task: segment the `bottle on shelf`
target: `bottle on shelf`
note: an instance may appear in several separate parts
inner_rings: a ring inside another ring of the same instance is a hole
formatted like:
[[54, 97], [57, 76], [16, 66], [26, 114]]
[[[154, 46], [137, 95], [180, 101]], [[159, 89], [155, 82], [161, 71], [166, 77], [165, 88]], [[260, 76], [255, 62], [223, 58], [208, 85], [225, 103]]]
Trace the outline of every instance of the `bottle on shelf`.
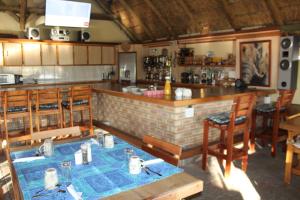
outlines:
[[164, 91], [165, 95], [171, 95], [171, 87], [170, 76], [166, 76], [165, 79], [165, 84]]

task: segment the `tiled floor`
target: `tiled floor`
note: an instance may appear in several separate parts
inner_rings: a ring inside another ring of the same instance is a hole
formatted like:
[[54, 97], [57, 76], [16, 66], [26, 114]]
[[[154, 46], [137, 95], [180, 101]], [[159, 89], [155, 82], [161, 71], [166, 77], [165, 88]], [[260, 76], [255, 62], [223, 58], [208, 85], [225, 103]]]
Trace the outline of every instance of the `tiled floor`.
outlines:
[[[239, 161], [235, 162], [237, 168], [234, 168], [232, 172], [232, 176], [226, 180], [223, 179], [222, 171], [216, 159], [212, 158], [209, 159], [209, 167], [207, 171], [201, 170], [198, 158], [192, 164], [188, 164], [184, 167], [185, 171], [204, 180], [204, 190], [201, 195], [197, 195], [191, 199], [196, 200], [208, 199], [219, 200], [224, 199], [237, 200], [241, 199], [250, 200], [255, 200], [259, 199], [266, 200], [300, 200], [300, 176], [292, 176], [292, 181], [291, 185], [285, 185], [283, 181], [284, 169], [284, 153], [279, 152], [277, 158], [272, 158], [268, 149], [257, 149], [256, 153], [249, 156], [249, 162], [247, 174], [246, 174], [239, 169]], [[3, 160], [3, 155], [0, 162], [0, 183], [5, 194], [5, 200], [12, 199], [10, 196], [11, 191], [11, 184], [7, 162]]]

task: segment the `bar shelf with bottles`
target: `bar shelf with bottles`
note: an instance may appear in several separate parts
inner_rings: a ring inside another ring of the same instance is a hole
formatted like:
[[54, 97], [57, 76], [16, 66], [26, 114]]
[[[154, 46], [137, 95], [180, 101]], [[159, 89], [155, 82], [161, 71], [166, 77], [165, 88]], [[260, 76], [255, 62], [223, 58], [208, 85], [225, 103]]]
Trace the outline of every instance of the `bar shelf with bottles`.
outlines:
[[177, 64], [180, 66], [185, 66], [192, 67], [190, 66], [201, 67], [235, 67], [235, 57], [232, 53], [228, 54], [227, 58], [223, 58], [219, 56], [207, 55], [194, 55], [194, 50], [191, 48], [181, 48], [178, 54], [177, 55]]
[[159, 55], [157, 56], [148, 56], [144, 57], [143, 61], [145, 73], [146, 75], [145, 79], [148, 80], [161, 81], [165, 81], [165, 77], [167, 76], [171, 76], [172, 60], [173, 59], [169, 56], [163, 55]]

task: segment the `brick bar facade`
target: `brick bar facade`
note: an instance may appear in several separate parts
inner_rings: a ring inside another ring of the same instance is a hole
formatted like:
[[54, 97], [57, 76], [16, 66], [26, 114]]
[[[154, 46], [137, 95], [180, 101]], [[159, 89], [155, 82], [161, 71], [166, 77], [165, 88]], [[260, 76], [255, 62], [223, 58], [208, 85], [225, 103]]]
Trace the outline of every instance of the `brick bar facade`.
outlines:
[[[145, 134], [153, 135], [153, 136], [181, 146], [184, 148], [190, 148], [202, 144], [203, 136], [203, 120], [210, 114], [231, 110], [232, 100], [211, 102], [191, 105], [194, 109], [194, 117], [185, 117], [185, 110], [188, 106], [182, 107], [174, 107], [166, 106], [125, 98], [113, 96], [108, 94], [98, 93], [93, 95], [94, 119], [101, 121], [109, 121], [111, 126], [140, 138]], [[210, 141], [216, 140], [219, 136], [219, 131], [212, 130], [210, 134]]]

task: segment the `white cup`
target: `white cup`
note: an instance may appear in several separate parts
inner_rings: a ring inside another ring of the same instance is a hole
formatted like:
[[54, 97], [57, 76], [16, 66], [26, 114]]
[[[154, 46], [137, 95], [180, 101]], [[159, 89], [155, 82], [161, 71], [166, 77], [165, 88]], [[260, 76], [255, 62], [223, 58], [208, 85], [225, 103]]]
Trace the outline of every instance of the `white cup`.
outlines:
[[141, 172], [141, 161], [139, 157], [137, 156], [131, 156], [129, 162], [129, 173], [132, 174], [140, 174]]
[[54, 150], [53, 141], [50, 139], [45, 139], [44, 143], [39, 148], [39, 152], [42, 152], [45, 156], [50, 157], [54, 154]]
[[271, 97], [264, 97], [264, 104], [270, 104], [271, 102]]
[[181, 97], [183, 94], [183, 89], [181, 88], [177, 88], [175, 91], [175, 96], [177, 97]]
[[112, 135], [110, 134], [105, 134], [104, 137], [104, 147], [107, 148], [113, 148], [114, 146], [114, 139]]
[[186, 97], [191, 97], [192, 95], [192, 90], [190, 89], [185, 89], [187, 88], [183, 89], [183, 96]]
[[57, 184], [58, 184], [58, 179], [57, 170], [54, 168], [48, 168], [45, 172], [44, 179], [44, 183], [45, 189], [50, 190], [55, 189]]

